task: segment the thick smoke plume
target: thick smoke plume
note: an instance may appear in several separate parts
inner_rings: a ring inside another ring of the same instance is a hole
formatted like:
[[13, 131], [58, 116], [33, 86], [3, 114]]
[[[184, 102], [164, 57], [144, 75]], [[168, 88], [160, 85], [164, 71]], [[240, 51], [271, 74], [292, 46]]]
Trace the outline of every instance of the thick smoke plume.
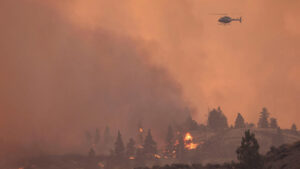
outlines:
[[[262, 107], [267, 107], [270, 111], [272, 116], [278, 118], [281, 126], [287, 128], [299, 117], [299, 84], [300, 80], [298, 75], [300, 70], [299, 59], [300, 51], [298, 47], [300, 42], [300, 14], [298, 9], [300, 2], [295, 0], [288, 1], [274, 0], [267, 0], [263, 1], [257, 0], [228, 0], [224, 1], [214, 0], [138, 0], [120, 1], [114, 0], [110, 1], [100, 0], [78, 0], [74, 1], [65, 1], [66, 3], [53, 4], [72, 22], [81, 28], [93, 30], [98, 27], [104, 27], [110, 30], [155, 41], [157, 45], [151, 51], [156, 54], [151, 56], [152, 61], [168, 69], [173, 77], [182, 85], [184, 96], [197, 107], [198, 113], [194, 116], [198, 121], [205, 122], [208, 108], [220, 106], [232, 124], [238, 111], [242, 113], [248, 121], [256, 123]], [[243, 23], [234, 23], [226, 26], [218, 25], [217, 21], [220, 16], [213, 16], [212, 13], [226, 13], [232, 17], [243, 17]]]
[[[52, 150], [76, 151], [81, 141], [78, 137], [85, 130], [97, 127], [103, 128], [108, 123], [115, 129], [122, 127], [130, 131], [141, 119], [146, 127], [161, 126], [176, 121], [187, 114], [185, 99], [197, 108], [197, 114], [193, 114], [198, 121], [204, 122], [207, 109], [220, 105], [230, 122], [233, 122], [237, 112], [241, 112], [247, 121], [256, 123], [261, 108], [266, 106], [282, 127], [288, 127], [299, 119], [300, 53], [299, 45], [300, 41], [300, 14], [298, 9], [300, 1], [294, 0], [285, 1], [277, 0], [228, 0], [224, 1], [214, 0], [131, 0], [124, 1], [114, 0], [63, 0], [59, 1], [47, 0], [42, 1], [32, 0], [23, 0], [17, 1], [1, 0], [0, 5], [0, 17], [1, 21], [0, 60], [1, 87], [0, 118], [2, 145], [9, 152], [27, 148], [34, 140]], [[243, 16], [243, 24], [233, 23], [229, 26], [221, 26], [216, 23], [218, 16], [208, 15], [212, 13], [226, 13], [234, 17]]]
[[0, 34], [1, 58], [1, 81], [0, 132], [2, 157], [15, 158], [17, 153], [20, 158], [34, 152], [61, 153], [80, 152], [84, 137], [84, 131], [99, 128], [103, 131], [105, 126], [109, 125], [115, 133], [118, 129], [128, 134], [137, 131], [138, 123], [142, 122], [145, 128], [151, 128], [156, 135], [169, 124], [179, 122], [189, 114], [188, 109], [182, 97], [180, 86], [169, 76], [168, 72], [161, 68], [156, 66], [149, 61], [152, 45], [137, 37], [133, 38], [124, 33], [116, 32], [100, 27], [92, 31], [75, 26], [55, 8], [51, 4], [32, 1], [1, 1], [0, 19], [2, 23]]

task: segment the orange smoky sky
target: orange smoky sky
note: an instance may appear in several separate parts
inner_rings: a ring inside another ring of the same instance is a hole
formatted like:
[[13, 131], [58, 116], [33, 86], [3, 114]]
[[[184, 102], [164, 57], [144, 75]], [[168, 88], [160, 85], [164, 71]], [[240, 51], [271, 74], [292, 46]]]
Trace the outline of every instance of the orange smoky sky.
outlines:
[[[277, 118], [280, 126], [286, 128], [295, 122], [299, 127], [300, 91], [300, 20], [299, 1], [295, 0], [284, 1], [278, 0], [228, 0], [224, 1], [212, 0], [68, 0], [53, 1], [23, 0], [18, 1], [2, 0], [0, 4], [0, 18], [1, 22], [0, 33], [0, 72], [1, 78], [0, 115], [2, 144], [9, 142], [13, 147], [6, 146], [7, 151], [15, 151], [19, 148], [26, 149], [32, 138], [45, 145], [56, 142], [49, 150], [56, 148], [67, 151], [81, 151], [78, 147], [82, 141], [78, 137], [84, 130], [109, 125], [115, 128], [125, 128], [130, 131], [140, 119], [148, 127], [162, 127], [169, 123], [176, 122], [190, 113], [198, 122], [205, 123], [208, 109], [220, 106], [232, 124], [239, 111], [247, 121], [256, 123], [262, 107], [268, 107], [272, 117]], [[226, 13], [234, 17], [243, 17], [243, 23], [233, 23], [227, 26], [217, 25], [218, 16], [209, 15], [213, 13]]]
[[[223, 1], [213, 0], [154, 0], [106, 1], [92, 0], [86, 1], [78, 0], [69, 2], [62, 5], [58, 4], [60, 11], [76, 25], [84, 29], [94, 29], [101, 27], [134, 37], [138, 37], [155, 44], [156, 48], [152, 49], [151, 61], [167, 69], [175, 80], [181, 85], [185, 99], [198, 109], [194, 116], [199, 122], [205, 122], [207, 110], [220, 105], [232, 124], [238, 111], [242, 113], [248, 121], [256, 123], [262, 107], [267, 107], [273, 117], [278, 118], [281, 127], [290, 127], [291, 123], [297, 122], [300, 116], [299, 112], [300, 68], [300, 51], [299, 47], [300, 41], [300, 12], [296, 9], [300, 6], [300, 1], [290, 1], [270, 0], [262, 1], [256, 0], [252, 1], [230, 0]], [[219, 16], [209, 15], [215, 13], [226, 13], [234, 17], [243, 17], [243, 24], [233, 23], [228, 26], [221, 26], [216, 23]]]

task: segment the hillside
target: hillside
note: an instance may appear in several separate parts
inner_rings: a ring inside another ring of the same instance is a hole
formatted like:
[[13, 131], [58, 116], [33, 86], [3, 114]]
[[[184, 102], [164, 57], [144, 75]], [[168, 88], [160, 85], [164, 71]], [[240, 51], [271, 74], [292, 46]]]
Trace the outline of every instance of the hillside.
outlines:
[[265, 162], [265, 169], [299, 169], [300, 167], [300, 141], [290, 145], [283, 145], [278, 148], [272, 148], [270, 152], [266, 155]]
[[[221, 132], [216, 133], [211, 131], [201, 132], [196, 132], [198, 131], [191, 132], [195, 139], [195, 142], [199, 143], [199, 157], [201, 162], [208, 163], [222, 163], [226, 161], [236, 160], [236, 150], [239, 145], [240, 147], [241, 140], [244, 133], [246, 129], [228, 129]], [[260, 153], [265, 154], [269, 151], [272, 146], [278, 146], [284, 144], [290, 144], [296, 142], [300, 140], [300, 133], [293, 133], [287, 130], [283, 130], [279, 131], [276, 129], [261, 129], [255, 128], [250, 131], [254, 132], [259, 143], [260, 147]]]

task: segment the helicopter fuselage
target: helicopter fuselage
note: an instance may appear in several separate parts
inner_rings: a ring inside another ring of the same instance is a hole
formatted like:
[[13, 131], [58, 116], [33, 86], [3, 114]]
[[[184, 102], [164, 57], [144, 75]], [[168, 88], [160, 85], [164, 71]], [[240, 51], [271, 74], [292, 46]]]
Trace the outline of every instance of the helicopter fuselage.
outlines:
[[219, 22], [224, 24], [228, 24], [233, 21], [237, 21], [242, 22], [242, 17], [235, 19], [232, 18], [228, 16], [224, 16], [222, 17], [218, 20]]
[[221, 17], [218, 21], [225, 24], [230, 23], [232, 20], [232, 18], [228, 16], [223, 16], [225, 17]]

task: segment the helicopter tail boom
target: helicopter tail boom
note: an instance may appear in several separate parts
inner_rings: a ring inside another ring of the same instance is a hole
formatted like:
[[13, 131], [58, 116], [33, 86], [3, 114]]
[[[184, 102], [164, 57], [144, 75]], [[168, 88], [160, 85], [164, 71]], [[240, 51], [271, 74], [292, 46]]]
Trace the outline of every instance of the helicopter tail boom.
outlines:
[[242, 17], [236, 19], [232, 19], [232, 21], [240, 21], [238, 22], [242, 23]]

